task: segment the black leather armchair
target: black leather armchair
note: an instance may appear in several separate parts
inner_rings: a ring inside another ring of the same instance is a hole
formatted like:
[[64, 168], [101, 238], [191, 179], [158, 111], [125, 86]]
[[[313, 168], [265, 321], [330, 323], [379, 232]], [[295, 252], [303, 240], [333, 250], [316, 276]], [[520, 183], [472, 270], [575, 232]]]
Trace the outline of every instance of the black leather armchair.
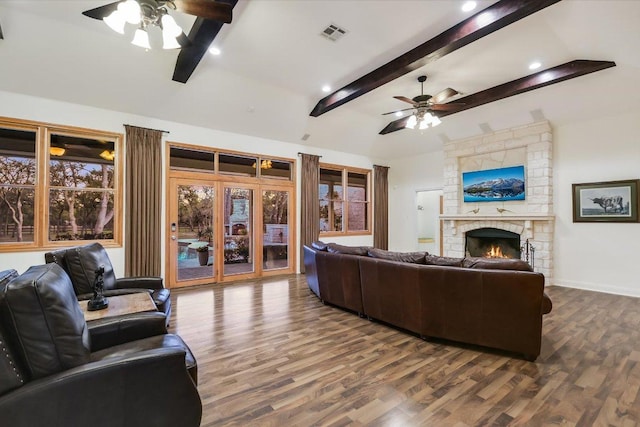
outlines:
[[104, 266], [104, 296], [110, 296], [119, 295], [145, 291], [150, 293], [159, 311], [165, 313], [167, 325], [171, 312], [171, 302], [169, 289], [164, 288], [162, 277], [129, 277], [116, 279], [111, 262], [105, 249], [99, 242], [86, 245], [53, 251], [45, 253], [45, 262], [50, 263], [55, 263], [62, 267], [70, 277], [78, 299], [83, 300], [92, 298], [92, 285], [95, 278], [95, 271], [99, 266]]
[[142, 426], [199, 426], [202, 413], [202, 405], [196, 388], [197, 364], [187, 345], [176, 335], [167, 334], [163, 315], [159, 313], [146, 313], [109, 319], [87, 326], [71, 283], [66, 273], [56, 263], [30, 267], [24, 274], [3, 283], [0, 273], [0, 425], [16, 427], [109, 426], [137, 427]]

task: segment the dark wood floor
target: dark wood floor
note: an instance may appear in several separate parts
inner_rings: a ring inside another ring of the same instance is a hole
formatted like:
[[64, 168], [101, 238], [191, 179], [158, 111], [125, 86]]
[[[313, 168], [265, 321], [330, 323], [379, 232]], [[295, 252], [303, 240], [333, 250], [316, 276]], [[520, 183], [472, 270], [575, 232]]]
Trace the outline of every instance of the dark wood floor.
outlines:
[[635, 426], [640, 422], [640, 299], [557, 287], [546, 289], [554, 304], [552, 312], [544, 317], [542, 352], [534, 364], [499, 352], [442, 342], [429, 342], [321, 303], [307, 288], [304, 276], [300, 275], [173, 291], [174, 304], [171, 330], [181, 335], [196, 355], [199, 367], [199, 389], [203, 403], [203, 426], [472, 426], [498, 425]]

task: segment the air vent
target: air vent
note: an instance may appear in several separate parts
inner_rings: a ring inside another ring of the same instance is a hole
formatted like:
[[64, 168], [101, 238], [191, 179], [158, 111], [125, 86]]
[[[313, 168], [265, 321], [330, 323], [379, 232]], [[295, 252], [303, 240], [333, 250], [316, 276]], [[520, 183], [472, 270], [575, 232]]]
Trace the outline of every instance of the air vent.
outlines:
[[330, 24], [319, 34], [332, 41], [336, 41], [346, 34], [347, 32], [346, 30], [334, 24]]

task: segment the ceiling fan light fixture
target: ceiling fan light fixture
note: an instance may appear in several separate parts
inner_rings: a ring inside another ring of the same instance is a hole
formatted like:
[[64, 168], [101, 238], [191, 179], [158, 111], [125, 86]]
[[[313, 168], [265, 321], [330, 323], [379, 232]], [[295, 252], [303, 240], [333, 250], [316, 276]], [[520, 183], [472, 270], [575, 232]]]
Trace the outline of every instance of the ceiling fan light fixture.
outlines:
[[416, 126], [418, 121], [416, 115], [411, 115], [407, 121], [405, 127], [411, 129], [415, 129]]
[[168, 14], [163, 14], [161, 20], [163, 32], [164, 35], [166, 33], [174, 38], [178, 37], [183, 31], [181, 27], [176, 23], [173, 17]]
[[51, 146], [49, 150], [50, 155], [55, 156], [63, 156], [66, 151], [66, 149], [62, 147]]
[[111, 14], [104, 18], [103, 17], [103, 22], [110, 28], [114, 31], [120, 34], [124, 34], [124, 28], [126, 21], [121, 13], [117, 9], [111, 13]]
[[113, 161], [115, 157], [115, 152], [112, 150], [104, 150], [98, 155], [102, 158], [108, 161]]
[[163, 49], [177, 49], [181, 47], [176, 38], [181, 35], [183, 31], [182, 29], [168, 13], [162, 15], [161, 21], [162, 27], [163, 45]]
[[147, 31], [143, 28], [142, 27], [137, 29], [135, 33], [134, 38], [131, 43], [134, 45], [147, 49], [151, 49], [151, 47], [149, 43], [149, 39]]
[[141, 9], [140, 5], [137, 1], [133, 0], [127, 0], [118, 5], [117, 9], [122, 15], [125, 21], [131, 24], [138, 25], [141, 21]]
[[163, 31], [162, 37], [163, 35], [163, 49], [177, 49], [181, 48], [181, 46], [178, 42], [176, 38], [164, 32]]
[[432, 114], [431, 126], [434, 127], [442, 123], [440, 119], [436, 116], [433, 116]]

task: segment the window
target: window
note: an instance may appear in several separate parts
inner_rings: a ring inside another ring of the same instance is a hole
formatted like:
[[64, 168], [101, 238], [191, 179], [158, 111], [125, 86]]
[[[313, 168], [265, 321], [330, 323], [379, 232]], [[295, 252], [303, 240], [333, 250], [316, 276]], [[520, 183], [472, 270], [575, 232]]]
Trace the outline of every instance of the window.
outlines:
[[362, 234], [369, 233], [370, 228], [369, 219], [369, 183], [370, 171], [331, 165], [321, 165], [319, 178], [320, 218], [320, 233]]
[[120, 152], [122, 135], [118, 134], [74, 128], [67, 128], [35, 123], [0, 119], [0, 250], [34, 249], [38, 248], [55, 247], [57, 242], [99, 240], [105, 244], [121, 244], [121, 205], [119, 189], [120, 173], [116, 154]]
[[183, 144], [171, 143], [168, 154], [170, 170], [177, 171], [212, 173], [223, 175], [231, 175], [244, 178], [277, 180], [290, 182], [294, 180], [294, 163], [288, 159], [282, 159], [247, 153], [229, 153], [203, 147], [187, 146]]

